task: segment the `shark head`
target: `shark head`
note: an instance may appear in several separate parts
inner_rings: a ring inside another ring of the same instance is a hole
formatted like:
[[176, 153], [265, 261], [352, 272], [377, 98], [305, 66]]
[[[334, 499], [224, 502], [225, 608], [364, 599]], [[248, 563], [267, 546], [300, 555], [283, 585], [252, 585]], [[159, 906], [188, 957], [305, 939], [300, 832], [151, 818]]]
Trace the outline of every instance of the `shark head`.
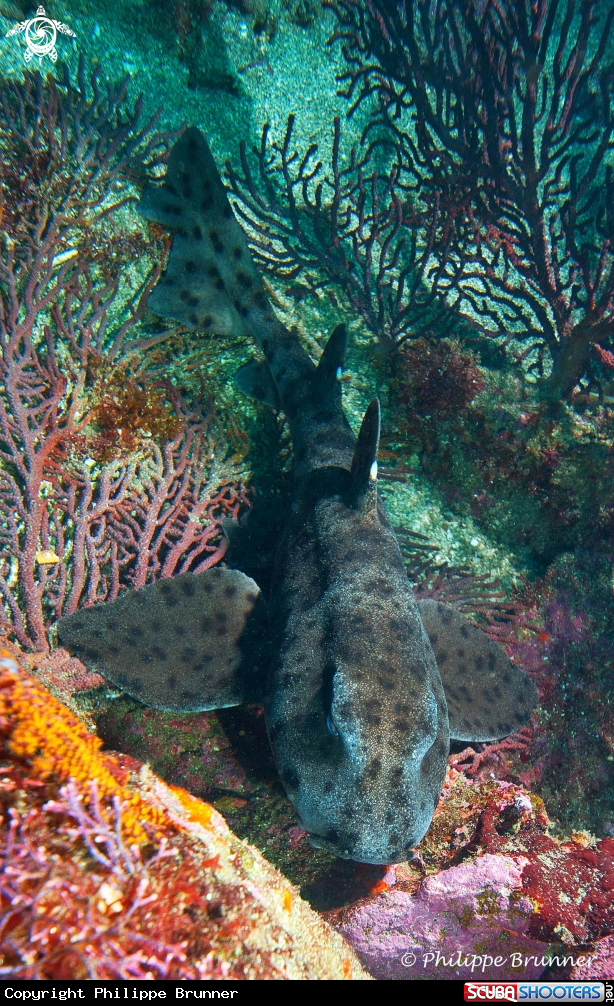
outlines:
[[343, 857], [371, 863], [393, 863], [407, 859], [428, 828], [442, 788], [449, 748], [449, 730], [446, 703], [434, 658], [410, 594], [391, 592], [397, 578], [382, 570], [369, 598], [358, 599], [340, 583], [331, 590], [326, 616], [326, 635], [319, 649], [298, 657], [295, 674], [290, 671], [292, 656], [288, 652], [278, 684], [271, 692], [266, 712], [269, 730], [282, 781], [313, 843]]
[[507, 735], [526, 722], [537, 699], [536, 688], [499, 647], [459, 612], [433, 599], [415, 603], [395, 534], [377, 490], [377, 453], [379, 434], [379, 404], [375, 399], [365, 413], [349, 470], [333, 467], [316, 468], [301, 489], [302, 505], [296, 509], [277, 560], [282, 574], [270, 600], [281, 629], [266, 702], [267, 726], [282, 781], [313, 843], [342, 857], [370, 863], [389, 864], [408, 859], [428, 829], [443, 786], [451, 737], [461, 740], [493, 740]]

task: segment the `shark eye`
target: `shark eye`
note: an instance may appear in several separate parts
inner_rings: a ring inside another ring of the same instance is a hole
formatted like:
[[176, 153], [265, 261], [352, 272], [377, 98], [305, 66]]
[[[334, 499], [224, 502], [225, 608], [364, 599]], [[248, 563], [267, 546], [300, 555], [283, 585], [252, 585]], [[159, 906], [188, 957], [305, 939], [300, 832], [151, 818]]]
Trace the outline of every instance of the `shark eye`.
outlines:
[[329, 713], [326, 720], [326, 724], [328, 731], [333, 737], [339, 737], [339, 732], [336, 727], [332, 718], [331, 712]]

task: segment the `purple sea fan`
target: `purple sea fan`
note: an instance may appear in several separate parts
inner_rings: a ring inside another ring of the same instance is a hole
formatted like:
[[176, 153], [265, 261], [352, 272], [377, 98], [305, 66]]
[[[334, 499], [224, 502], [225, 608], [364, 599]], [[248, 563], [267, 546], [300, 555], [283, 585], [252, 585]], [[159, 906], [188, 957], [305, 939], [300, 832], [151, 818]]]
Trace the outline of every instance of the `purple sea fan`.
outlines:
[[614, 69], [610, 54], [614, 7], [592, 0], [463, 0], [406, 0], [401, 4], [376, 0], [328, 0], [338, 19], [334, 38], [341, 42], [348, 69], [342, 76], [352, 112], [361, 104], [374, 111], [369, 128], [396, 145], [401, 163], [416, 179], [424, 198], [436, 193], [443, 204], [458, 204], [448, 234], [439, 285], [448, 302], [481, 324], [486, 336], [512, 335], [534, 349], [531, 363], [548, 397], [569, 397], [583, 375], [594, 376], [595, 342], [605, 348], [614, 333], [613, 175], [610, 157], [614, 135], [612, 108]]
[[299, 153], [293, 142], [294, 116], [290, 115], [282, 141], [275, 139], [267, 123], [263, 128], [260, 146], [249, 154], [245, 142], [240, 147], [241, 171], [227, 161], [226, 166], [235, 211], [246, 229], [255, 262], [285, 285], [287, 294], [297, 296], [326, 289], [334, 302], [333, 287], [342, 293], [387, 354], [410, 337], [425, 331], [445, 334], [453, 324], [453, 313], [443, 311], [438, 292], [439, 266], [433, 267], [432, 253], [436, 244], [445, 260], [446, 215], [437, 197], [424, 201], [411, 176], [402, 170], [393, 154], [369, 146], [352, 148], [344, 158], [339, 116], [334, 119], [330, 163], [324, 166], [316, 143]]

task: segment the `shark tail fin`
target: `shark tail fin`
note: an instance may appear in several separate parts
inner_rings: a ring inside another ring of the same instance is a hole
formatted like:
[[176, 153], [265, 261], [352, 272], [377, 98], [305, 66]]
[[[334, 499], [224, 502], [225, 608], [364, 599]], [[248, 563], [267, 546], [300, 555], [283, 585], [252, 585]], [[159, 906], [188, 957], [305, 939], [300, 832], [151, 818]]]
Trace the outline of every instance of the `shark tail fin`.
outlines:
[[318, 363], [314, 378], [317, 387], [323, 400], [327, 400], [332, 396], [340, 393], [339, 379], [343, 368], [347, 344], [347, 328], [343, 323], [336, 326], [328, 340]]
[[239, 309], [238, 286], [244, 301], [256, 299], [266, 307], [268, 301], [259, 275], [252, 261], [245, 235], [234, 215], [214, 159], [204, 137], [196, 127], [189, 127], [173, 146], [164, 180], [159, 184], [150, 184], [145, 190], [137, 208], [141, 215], [174, 231], [173, 245], [167, 269], [148, 299], [148, 308], [158, 315], [178, 321], [188, 329], [236, 336], [245, 335], [245, 317]]
[[377, 458], [380, 430], [380, 404], [377, 398], [372, 400], [364, 415], [355, 448], [351, 466], [351, 496], [353, 505], [363, 508], [371, 509], [375, 505], [377, 480]]

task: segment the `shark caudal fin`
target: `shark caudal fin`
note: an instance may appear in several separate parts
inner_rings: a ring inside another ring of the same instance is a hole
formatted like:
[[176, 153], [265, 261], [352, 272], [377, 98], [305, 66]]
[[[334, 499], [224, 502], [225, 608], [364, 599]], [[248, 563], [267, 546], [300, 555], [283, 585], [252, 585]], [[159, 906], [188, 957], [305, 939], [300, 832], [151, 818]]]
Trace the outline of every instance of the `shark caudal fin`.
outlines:
[[365, 413], [355, 447], [351, 465], [351, 482], [350, 497], [353, 505], [362, 508], [368, 508], [375, 507], [377, 496], [377, 458], [380, 430], [380, 405], [378, 399], [373, 399]]
[[417, 601], [421, 618], [434, 651], [443, 684], [448, 707], [451, 739], [465, 741], [491, 741], [506, 737], [528, 722], [533, 709], [538, 703], [538, 695], [536, 687], [523, 671], [508, 658], [501, 646], [491, 640], [479, 629], [470, 623], [464, 615], [448, 605], [432, 599]]
[[238, 571], [216, 567], [197, 574], [181, 574], [120, 595], [115, 601], [81, 609], [58, 620], [60, 642], [91, 669], [96, 671], [133, 697], [158, 709], [176, 711], [198, 711], [235, 705], [261, 699], [266, 656], [262, 648], [264, 606], [257, 583]]
[[244, 332], [243, 315], [247, 302], [254, 302], [267, 309], [268, 301], [261, 279], [252, 261], [244, 232], [236, 220], [213, 157], [204, 138], [198, 129], [193, 127], [186, 130], [173, 147], [163, 184], [146, 188], [139, 204], [139, 212], [148, 219], [174, 230], [175, 234], [167, 271], [150, 295], [148, 306], [156, 314], [179, 321], [188, 328], [224, 334], [238, 334]]
[[176, 143], [171, 153], [165, 178], [161, 184], [148, 186], [138, 206], [143, 216], [175, 231], [167, 270], [149, 297], [148, 307], [159, 315], [177, 320], [188, 328], [225, 335], [249, 335], [255, 340], [264, 355], [277, 390], [273, 392], [270, 380], [263, 385], [263, 367], [249, 365], [240, 372], [239, 384], [251, 394], [261, 391], [261, 398], [278, 408], [281, 403], [287, 416], [303, 410], [303, 397], [311, 394], [311, 379], [317, 369], [295, 333], [286, 329], [273, 310], [261, 276], [253, 262], [246, 237], [234, 213], [213, 157], [203, 136], [197, 128], [188, 128]]

